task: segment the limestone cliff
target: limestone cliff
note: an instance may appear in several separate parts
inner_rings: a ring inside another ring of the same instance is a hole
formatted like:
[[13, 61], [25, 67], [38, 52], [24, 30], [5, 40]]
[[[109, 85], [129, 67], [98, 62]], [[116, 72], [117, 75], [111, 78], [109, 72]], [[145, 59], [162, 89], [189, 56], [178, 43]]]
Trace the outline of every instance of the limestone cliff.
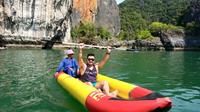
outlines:
[[1, 0], [0, 7], [0, 35], [2, 35], [7, 41], [8, 42], [18, 42], [23, 43], [32, 42], [39, 42], [43, 39], [46, 39], [51, 38], [57, 35], [60, 35], [60, 39], [63, 41], [69, 41], [70, 39], [70, 27], [71, 29], [70, 22], [70, 10], [72, 2], [71, 0]]
[[120, 30], [119, 15], [117, 5], [115, 0], [0, 0], [0, 38], [4, 40], [8, 43], [41, 43], [41, 40], [48, 40], [48, 39], [68, 42], [71, 41], [70, 31], [71, 29], [71, 25], [75, 26], [81, 21], [89, 21], [94, 22], [98, 25], [104, 26], [104, 27], [108, 28], [110, 32], [114, 35], [118, 34]]
[[118, 35], [120, 31], [120, 23], [119, 10], [117, 4], [115, 0], [73, 0], [73, 4], [72, 19], [72, 26], [76, 26], [77, 25], [82, 21], [87, 21], [95, 23], [98, 26], [102, 26], [106, 28], [110, 31], [112, 35]]

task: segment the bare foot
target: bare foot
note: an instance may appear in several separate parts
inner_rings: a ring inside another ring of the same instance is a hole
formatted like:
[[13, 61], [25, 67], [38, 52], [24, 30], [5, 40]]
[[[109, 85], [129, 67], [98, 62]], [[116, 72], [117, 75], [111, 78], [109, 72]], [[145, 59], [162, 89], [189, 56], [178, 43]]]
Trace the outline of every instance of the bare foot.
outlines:
[[167, 105], [165, 104], [171, 103], [171, 100], [168, 98], [159, 98], [155, 100], [157, 101], [157, 102], [161, 107]]
[[114, 91], [110, 93], [109, 92], [109, 96], [113, 97], [117, 97], [118, 91], [119, 90], [116, 90]]

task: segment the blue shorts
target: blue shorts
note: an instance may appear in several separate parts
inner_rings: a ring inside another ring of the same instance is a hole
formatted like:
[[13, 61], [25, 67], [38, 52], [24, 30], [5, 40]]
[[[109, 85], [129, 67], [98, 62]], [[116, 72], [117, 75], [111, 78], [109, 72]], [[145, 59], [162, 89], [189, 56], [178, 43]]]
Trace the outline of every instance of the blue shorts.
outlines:
[[97, 82], [91, 82], [94, 87], [96, 86]]

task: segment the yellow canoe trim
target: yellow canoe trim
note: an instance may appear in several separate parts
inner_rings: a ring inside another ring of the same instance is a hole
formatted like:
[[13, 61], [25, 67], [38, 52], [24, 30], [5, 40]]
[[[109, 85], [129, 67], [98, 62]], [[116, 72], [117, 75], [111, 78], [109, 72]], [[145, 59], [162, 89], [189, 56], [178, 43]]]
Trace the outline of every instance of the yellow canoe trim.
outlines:
[[62, 87], [66, 89], [69, 93], [85, 106], [86, 99], [89, 94], [94, 91], [96, 91], [96, 88], [92, 87], [93, 86], [88, 86], [88, 85], [82, 82], [78, 79], [72, 77], [66, 74], [62, 73], [58, 78], [57, 80]]
[[134, 89], [134, 88], [138, 86], [128, 83], [115, 79], [109, 77], [99, 74], [97, 75], [97, 79], [98, 83], [100, 81], [108, 81], [111, 91], [116, 90], [118, 90], [119, 94], [118, 92], [118, 96], [125, 99], [129, 99], [129, 95], [130, 91]]
[[[74, 97], [81, 103], [85, 106], [86, 99], [90, 93], [91, 94], [93, 91], [97, 91], [97, 89], [95, 87], [89, 86], [86, 84], [82, 82], [78, 79], [71, 77], [71, 76], [64, 73], [61, 73], [58, 78], [57, 80], [60, 85], [65, 89]], [[138, 86], [128, 83], [115, 79], [99, 74], [97, 76], [97, 81], [108, 81], [110, 87], [110, 91], [117, 90], [119, 91], [118, 96], [125, 99], [129, 99], [129, 94], [131, 90]]]

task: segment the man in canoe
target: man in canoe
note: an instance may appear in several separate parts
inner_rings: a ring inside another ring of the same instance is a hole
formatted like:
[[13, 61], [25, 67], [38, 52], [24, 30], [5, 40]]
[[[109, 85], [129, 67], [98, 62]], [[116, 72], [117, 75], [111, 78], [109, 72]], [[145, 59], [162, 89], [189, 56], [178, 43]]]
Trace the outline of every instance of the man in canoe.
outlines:
[[82, 57], [83, 47], [84, 49], [84, 44], [82, 44], [81, 46], [80, 44], [78, 58], [78, 63], [80, 67], [80, 80], [90, 85], [95, 87], [95, 88], [103, 90], [103, 92], [107, 95], [108, 95], [112, 97], [116, 97], [117, 95], [118, 90], [117, 92], [117, 90], [112, 92], [111, 94], [109, 91], [109, 85], [107, 81], [98, 82], [96, 81], [96, 77], [99, 72], [99, 68], [100, 69], [104, 66], [108, 59], [109, 59], [111, 50], [110, 47], [107, 47], [107, 51], [104, 56], [103, 58], [99, 63], [95, 63], [95, 55], [93, 54], [88, 54], [87, 57], [87, 63], [84, 62]]
[[54, 75], [56, 78], [58, 74], [58, 73], [63, 70], [63, 72], [65, 72], [67, 74], [71, 75], [71, 76], [76, 78], [77, 76], [78, 78], [79, 67], [77, 62], [75, 58], [73, 58], [74, 53], [72, 49], [69, 49], [65, 51], [65, 54], [68, 56], [62, 60], [59, 65], [57, 69], [55, 74]]

